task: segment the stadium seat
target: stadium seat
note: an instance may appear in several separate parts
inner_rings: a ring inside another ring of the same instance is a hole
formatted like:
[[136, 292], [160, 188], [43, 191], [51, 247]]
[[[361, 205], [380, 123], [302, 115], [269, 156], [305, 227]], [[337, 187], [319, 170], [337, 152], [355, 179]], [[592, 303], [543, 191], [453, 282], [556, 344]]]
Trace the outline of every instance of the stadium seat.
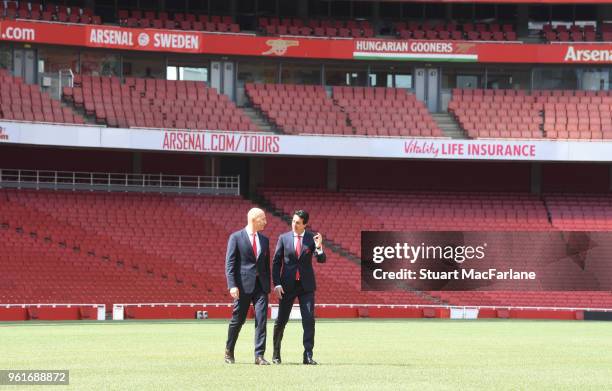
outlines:
[[[541, 101], [537, 101], [535, 97], [522, 92], [518, 94], [513, 90], [487, 90], [453, 89], [452, 97], [448, 107], [449, 113], [454, 116], [457, 122], [471, 138], [544, 138], [542, 110], [544, 105]], [[483, 96], [487, 97], [486, 102]]]
[[[607, 231], [612, 228], [612, 197], [593, 196], [590, 201], [581, 195], [546, 197], [546, 205], [539, 196], [529, 194], [473, 192], [430, 192], [345, 189], [336, 193], [319, 189], [297, 193], [293, 189], [277, 188], [261, 188], [259, 193], [277, 208], [289, 215], [298, 204], [317, 218], [311, 229], [324, 232], [327, 238], [359, 258], [361, 247], [361, 231], [463, 230], [470, 231], [544, 231], [560, 229], [571, 230], [598, 230]], [[452, 305], [491, 306], [512, 306], [583, 307], [609, 308], [612, 303], [611, 292], [507, 291], [467, 291], [463, 292], [443, 291], [428, 292], [428, 294]], [[563, 203], [573, 205], [573, 213], [564, 212], [568, 217], [561, 226], [556, 220]], [[598, 216], [604, 207], [605, 216], [597, 219], [584, 219], [585, 215]], [[551, 205], [552, 224], [548, 218], [547, 205]], [[582, 207], [592, 204], [588, 211], [582, 213]]]
[[516, 34], [511, 24], [506, 24], [502, 27], [498, 24], [494, 23], [490, 24], [478, 24], [476, 28], [472, 23], [467, 23], [460, 26], [453, 22], [442, 24], [433, 25], [430, 23], [422, 23], [411, 21], [407, 23], [402, 21], [393, 23], [393, 30], [397, 36], [403, 39], [408, 39], [413, 38], [417, 39], [468, 40], [479, 40], [512, 41], [516, 40]]
[[54, 21], [65, 23], [96, 24], [101, 24], [101, 18], [93, 13], [93, 10], [89, 8], [81, 8], [73, 6], [69, 8], [63, 5], [58, 6], [52, 3], [48, 3], [43, 8], [39, 2], [13, 1], [8, 1], [5, 9], [3, 1], [0, 7], [0, 18], [5, 16], [10, 19], [14, 18], [35, 20]]
[[[203, 31], [236, 33], [240, 32], [240, 25], [233, 22], [233, 18], [229, 16], [211, 15], [198, 15], [190, 13], [176, 13], [171, 15], [166, 12], [161, 12], [147, 11], [143, 12], [139, 10], [119, 10], [119, 22], [121, 26], [163, 29], [173, 29]], [[91, 23], [96, 23], [94, 18]]]
[[[261, 111], [264, 116], [281, 131], [290, 134], [308, 133], [313, 134], [340, 134], [351, 135], [355, 132], [347, 123], [347, 118], [339, 106], [335, 105], [333, 100], [329, 98], [322, 86], [279, 84], [250, 84], [245, 85], [245, 91], [255, 108]], [[324, 123], [317, 124], [315, 118], [325, 119]], [[277, 109], [282, 106], [282, 110]], [[310, 114], [306, 118], [306, 113]]]
[[[197, 130], [258, 131], [257, 126], [224, 95], [218, 94], [216, 90], [202, 82], [188, 81], [174, 81], [159, 79], [126, 78], [123, 85], [118, 78], [110, 77], [86, 76], [82, 78], [81, 87], [63, 88], [63, 98], [66, 103], [74, 104], [75, 108], [83, 107], [88, 115], [95, 116], [97, 122], [110, 126]], [[143, 113], [151, 113], [145, 117]], [[190, 126], [187, 125], [188, 118]]]
[[[63, 108], [61, 102], [53, 99], [46, 93], [41, 92], [38, 85], [27, 85], [18, 77], [13, 77], [6, 69], [0, 69], [0, 118], [11, 120], [23, 121], [61, 123], [82, 124], [85, 122], [83, 117], [67, 108]], [[79, 102], [80, 96], [72, 96], [67, 88], [63, 91], [68, 93], [66, 100], [71, 100], [75, 105]]]
[[347, 113], [349, 121], [359, 135], [443, 137], [442, 133], [422, 102], [418, 101], [415, 95], [410, 93], [403, 89], [366, 87], [333, 87], [333, 101]]
[[[10, 276], [10, 284], [0, 284], [0, 302], [57, 303], [103, 303], [110, 309], [114, 303], [164, 302], [177, 303], [231, 303], [224, 276], [224, 262], [227, 238], [230, 233], [243, 227], [245, 212], [256, 205], [251, 202], [235, 196], [176, 196], [162, 195], [16, 190], [0, 190], [0, 241], [3, 245], [0, 260], [4, 266], [3, 275]], [[430, 304], [430, 300], [410, 292], [361, 292], [360, 267], [330, 250], [327, 264], [316, 265], [318, 282], [317, 301], [321, 303], [377, 303]], [[280, 234], [290, 229], [281, 219], [269, 213], [266, 234], [274, 244]], [[335, 284], [339, 277], [345, 282], [341, 285]]]

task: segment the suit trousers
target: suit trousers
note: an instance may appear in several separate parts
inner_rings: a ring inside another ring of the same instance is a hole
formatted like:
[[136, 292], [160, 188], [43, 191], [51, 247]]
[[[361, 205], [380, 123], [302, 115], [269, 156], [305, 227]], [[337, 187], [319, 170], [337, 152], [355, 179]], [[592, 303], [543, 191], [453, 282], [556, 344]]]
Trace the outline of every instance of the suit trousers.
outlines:
[[264, 292], [258, 279], [257, 278], [254, 291], [250, 294], [246, 294], [240, 291], [239, 298], [234, 300], [232, 316], [228, 329], [228, 336], [226, 344], [226, 349], [233, 352], [242, 326], [245, 322], [250, 305], [252, 302], [255, 310], [255, 357], [264, 355], [266, 343], [266, 331], [268, 300], [268, 294]]
[[286, 292], [279, 301], [279, 309], [277, 318], [274, 327], [274, 347], [275, 351], [280, 351], [280, 345], [282, 338], [284, 329], [288, 321], [296, 297], [299, 302], [302, 321], [303, 333], [303, 339], [304, 353], [312, 355], [314, 345], [315, 329], [314, 307], [315, 303], [314, 291], [304, 291], [300, 281], [296, 281], [294, 290], [290, 292]]

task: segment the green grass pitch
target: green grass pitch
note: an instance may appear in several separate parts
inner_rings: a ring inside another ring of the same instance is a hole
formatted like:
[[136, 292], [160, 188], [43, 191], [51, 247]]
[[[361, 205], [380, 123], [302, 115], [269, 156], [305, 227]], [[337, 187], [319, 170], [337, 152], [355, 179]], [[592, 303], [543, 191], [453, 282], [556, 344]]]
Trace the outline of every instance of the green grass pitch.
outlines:
[[[302, 366], [301, 323], [291, 320], [286, 329], [283, 347], [283, 365], [260, 367], [253, 364], [253, 324], [250, 320], [243, 327], [236, 349], [236, 365], [223, 364], [223, 353], [228, 321], [190, 321], [46, 322], [0, 323], [0, 369], [70, 369], [70, 386], [54, 386], [50, 389], [95, 390], [268, 390], [405, 390], [459, 390], [472, 389], [495, 390], [561, 390], [612, 389], [612, 324], [603, 322], [491, 320], [469, 321], [437, 320], [317, 320], [314, 357], [321, 366]], [[269, 320], [266, 359], [272, 360], [272, 324]], [[50, 386], [20, 386], [9, 388], [16, 390], [30, 389], [39, 390]]]

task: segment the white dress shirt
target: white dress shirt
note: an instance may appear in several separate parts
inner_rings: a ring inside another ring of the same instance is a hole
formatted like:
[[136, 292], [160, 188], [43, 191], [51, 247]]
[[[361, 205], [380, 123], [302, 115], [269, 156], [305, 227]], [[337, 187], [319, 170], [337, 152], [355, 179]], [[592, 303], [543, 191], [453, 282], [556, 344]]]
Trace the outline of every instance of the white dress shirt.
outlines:
[[[293, 232], [294, 244], [294, 251], [296, 248], [298, 238], [298, 234], [295, 232]], [[299, 234], [300, 238], [301, 250], [303, 247], [303, 242], [305, 231]], [[319, 255], [323, 253], [323, 252], [322, 244], [320, 248], [315, 248], [315, 252]], [[282, 285], [278, 285], [274, 288], [282, 287]], [[300, 254], [296, 254], [298, 258]]]
[[[257, 245], [257, 252], [256, 257], [258, 258], [261, 253], [261, 247], [258, 233], [255, 233], [255, 238]], [[245, 226], [245, 231], [246, 231], [249, 238], [249, 241], [251, 245], [252, 248], [253, 244], [253, 232], [249, 229], [248, 225], [246, 228]]]

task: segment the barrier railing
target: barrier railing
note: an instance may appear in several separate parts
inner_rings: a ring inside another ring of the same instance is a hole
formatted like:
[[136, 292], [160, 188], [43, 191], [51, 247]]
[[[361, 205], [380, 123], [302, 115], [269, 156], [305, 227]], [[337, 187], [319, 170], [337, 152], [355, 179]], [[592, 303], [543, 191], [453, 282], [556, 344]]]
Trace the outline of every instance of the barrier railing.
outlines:
[[183, 176], [160, 174], [142, 174], [87, 172], [55, 171], [11, 169], [0, 169], [0, 188], [37, 189], [106, 191], [171, 193], [212, 194], [240, 195], [240, 176]]

